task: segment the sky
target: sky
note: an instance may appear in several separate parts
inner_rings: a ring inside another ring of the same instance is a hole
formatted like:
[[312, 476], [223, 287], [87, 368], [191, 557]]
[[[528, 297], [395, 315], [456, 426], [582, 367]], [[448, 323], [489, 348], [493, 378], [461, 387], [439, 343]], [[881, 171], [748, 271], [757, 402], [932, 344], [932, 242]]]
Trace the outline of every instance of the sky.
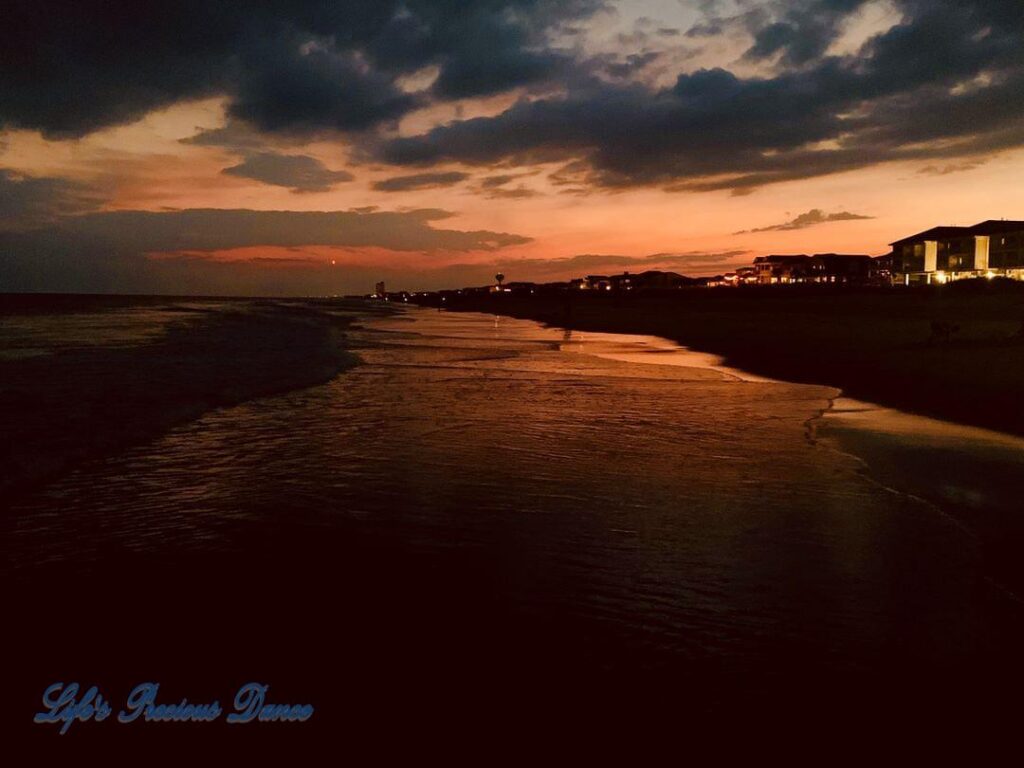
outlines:
[[14, 1], [0, 30], [0, 291], [320, 295], [370, 292], [379, 279], [396, 291], [486, 284], [498, 270], [509, 280], [560, 280], [588, 274], [667, 269], [694, 276], [723, 273], [768, 253], [885, 253], [889, 242], [938, 224], [970, 224], [988, 218], [1024, 219], [1024, 16], [1019, 0], [262, 0], [253, 3], [183, 0], [156, 10], [128, 0]]

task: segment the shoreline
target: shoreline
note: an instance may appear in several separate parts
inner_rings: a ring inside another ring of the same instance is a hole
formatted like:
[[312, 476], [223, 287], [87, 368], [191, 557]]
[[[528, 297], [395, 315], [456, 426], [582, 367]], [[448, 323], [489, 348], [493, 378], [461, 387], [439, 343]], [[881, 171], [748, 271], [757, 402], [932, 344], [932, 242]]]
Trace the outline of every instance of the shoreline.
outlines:
[[[179, 302], [169, 301], [166, 306], [182, 313], [158, 338], [130, 346], [105, 345], [85, 346], [25, 358], [0, 359], [0, 411], [7, 427], [7, 440], [0, 454], [0, 490], [7, 502], [80, 466], [157, 437], [175, 427], [194, 420], [215, 409], [324, 383], [360, 362], [347, 343], [346, 330], [368, 310], [348, 303], [286, 300], [237, 300], [220, 302], [206, 311], [174, 306]], [[116, 311], [134, 305], [117, 296], [108, 307], [90, 308], [86, 312]], [[148, 309], [155, 303], [150, 299], [141, 300]], [[35, 316], [46, 313], [34, 307]]]
[[[838, 389], [815, 382], [792, 382], [783, 376], [761, 377], [713, 352], [685, 350], [698, 359], [694, 368], [711, 370], [745, 381], [805, 386], [827, 390], [827, 404], [811, 413], [803, 424], [806, 441], [854, 462], [853, 470], [872, 486], [940, 516], [964, 535], [965, 545], [977, 548], [987, 563], [987, 579], [1001, 598], [1024, 605], [1024, 580], [1016, 567], [1020, 545], [1024, 538], [1024, 522], [1017, 513], [1020, 477], [1024, 471], [1024, 438], [1011, 433], [953, 423], [943, 419], [851, 398]], [[617, 333], [605, 327], [587, 327], [590, 333]], [[637, 359], [650, 365], [674, 365]], [[662, 334], [638, 334], [663, 338]]]
[[[718, 355], [725, 365], [774, 379], [837, 388], [845, 396], [919, 415], [1024, 436], [1024, 411], [1018, 399], [1024, 390], [1024, 339], [1015, 338], [1024, 316], [1024, 296], [1016, 292], [969, 293], [792, 291], [773, 287], [766, 290], [718, 289], [646, 296], [596, 295], [558, 297], [468, 296], [449, 299], [445, 310], [484, 312], [534, 320], [549, 326], [586, 331], [661, 336], [693, 350]], [[953, 317], [962, 330], [950, 342], [938, 344], [930, 340], [931, 322]]]

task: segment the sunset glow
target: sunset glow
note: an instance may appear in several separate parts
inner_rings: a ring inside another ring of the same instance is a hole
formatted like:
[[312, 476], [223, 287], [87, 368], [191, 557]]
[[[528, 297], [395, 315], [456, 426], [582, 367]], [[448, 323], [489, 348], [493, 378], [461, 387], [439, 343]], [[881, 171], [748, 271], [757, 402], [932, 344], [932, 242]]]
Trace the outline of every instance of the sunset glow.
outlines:
[[[424, 2], [369, 14], [347, 44], [313, 30], [340, 20], [311, 18], [309, 29], [254, 38], [244, 18], [228, 22], [240, 48], [264, 46], [290, 63], [272, 71], [226, 69], [216, 84], [183, 72], [172, 93], [159, 67], [183, 69], [180, 50], [146, 47], [147, 36], [161, 42], [160, 18], [137, 19], [137, 39], [103, 60], [86, 57], [79, 74], [110, 104], [101, 114], [86, 93], [66, 93], [60, 113], [32, 107], [27, 82], [0, 83], [16, 96], [0, 106], [0, 192], [3, 239], [76, 260], [70, 272], [26, 254], [0, 274], [11, 287], [38, 290], [200, 290], [247, 293], [277, 281], [287, 293], [367, 292], [377, 277], [413, 290], [479, 283], [499, 267], [512, 279], [551, 280], [636, 264], [696, 275], [715, 275], [767, 253], [807, 252], [884, 253], [892, 240], [933, 225], [1019, 217], [1024, 204], [1019, 100], [1006, 101], [1024, 75], [1020, 54], [1005, 48], [1020, 21], [998, 3], [921, 3], [910, 0], [850, 2], [575, 2], [510, 2], [508, 14], [486, 11], [459, 17], [466, 39], [443, 36], [444, 11]], [[187, 238], [140, 254], [124, 231], [107, 230], [96, 251], [120, 250], [137, 265], [128, 271], [55, 235], [74, 217], [120, 211], [166, 212], [192, 209], [388, 212], [443, 209], [429, 228], [481, 233], [480, 247], [411, 240], [397, 251], [378, 241], [343, 248], [295, 235], [285, 244], [241, 242], [234, 248], [207, 250]], [[102, 91], [113, 60], [143, 62], [156, 96]], [[955, 28], [977, 29], [955, 62], [936, 50], [910, 54], [906, 40]], [[432, 52], [384, 55], [379, 48], [415, 16]], [[292, 93], [267, 78], [301, 77], [311, 92]], [[25, 21], [60, 40], [62, 32], [28, 16]], [[227, 48], [210, 53], [216, 63], [240, 53]], [[486, 232], [515, 236], [497, 246]], [[473, 47], [491, 34], [493, 51]], [[936, 120], [940, 107], [954, 117]]]

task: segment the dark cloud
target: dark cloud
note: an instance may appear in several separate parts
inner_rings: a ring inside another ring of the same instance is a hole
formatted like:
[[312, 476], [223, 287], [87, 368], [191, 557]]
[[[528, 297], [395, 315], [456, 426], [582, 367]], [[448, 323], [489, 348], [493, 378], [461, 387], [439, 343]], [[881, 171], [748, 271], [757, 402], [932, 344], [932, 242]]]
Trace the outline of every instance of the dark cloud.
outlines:
[[375, 182], [372, 187], [377, 191], [397, 192], [435, 188], [452, 186], [468, 178], [469, 174], [462, 172], [441, 172], [437, 173], [424, 173], [395, 177]]
[[326, 192], [338, 183], [350, 181], [354, 178], [351, 173], [343, 170], [330, 170], [318, 159], [304, 155], [288, 155], [271, 152], [260, 152], [248, 155], [242, 163], [226, 168], [222, 172], [229, 175], [257, 180], [270, 185], [286, 187], [297, 193]]
[[798, 0], [784, 4], [781, 19], [769, 22], [755, 32], [753, 46], [747, 51], [746, 58], [757, 60], [779, 55], [783, 63], [791, 65], [801, 65], [820, 57], [837, 38], [847, 17], [859, 9], [868, 0]]
[[253, 127], [241, 121], [235, 120], [229, 120], [225, 126], [218, 128], [201, 130], [193, 136], [181, 139], [181, 143], [188, 145], [222, 148], [237, 154], [243, 155], [249, 152], [260, 151], [266, 144], [266, 137]]
[[479, 191], [483, 196], [493, 199], [525, 199], [539, 196], [541, 193], [536, 190], [520, 185], [514, 188], [493, 188]]
[[177, 211], [118, 211], [93, 213], [67, 218], [40, 234], [92, 243], [107, 242], [141, 253], [173, 251], [208, 251], [255, 246], [333, 245], [355, 247], [373, 246], [395, 250], [420, 251], [449, 250], [453, 251], [492, 250], [528, 242], [529, 238], [505, 233], [435, 229], [430, 223], [450, 218], [453, 214], [439, 209], [423, 209], [405, 212], [383, 212], [361, 213], [353, 211], [314, 212], [284, 211], [261, 211], [242, 209], [188, 209]]
[[49, 222], [59, 217], [82, 212], [97, 208], [102, 201], [102, 196], [96, 191], [80, 183], [57, 177], [32, 177], [6, 169], [0, 168], [0, 230], [33, 227]]
[[799, 230], [826, 223], [844, 221], [868, 220], [874, 217], [847, 212], [827, 213], [820, 209], [813, 209], [805, 213], [799, 215], [789, 221], [775, 225], [736, 232], [737, 235], [762, 232]]
[[938, 165], [930, 165], [922, 168], [917, 172], [922, 175], [939, 176], [943, 176], [973, 170], [985, 164], [986, 159], [978, 159], [969, 161]]
[[[761, 29], [772, 22], [773, 18], [769, 8], [764, 3], [753, 6], [749, 3], [742, 2], [733, 7], [723, 8], [725, 4], [714, 0], [698, 0], [699, 20], [685, 32], [685, 37], [692, 39], [712, 38], [740, 31], [745, 32], [752, 37]], [[776, 6], [785, 5], [785, 0], [781, 3], [775, 2]]]
[[631, 54], [615, 60], [609, 60], [603, 66], [603, 70], [612, 77], [621, 78], [630, 78], [661, 57], [663, 53], [655, 51], [647, 51], [637, 54]]
[[[192, 143], [223, 146], [245, 157], [262, 149], [261, 131], [298, 139], [320, 130], [354, 131], [363, 151], [396, 165], [428, 168], [453, 161], [471, 164], [558, 162], [578, 169], [564, 188], [574, 191], [649, 185], [681, 190], [729, 190], [742, 195], [763, 185], [843, 171], [894, 160], [915, 160], [942, 167], [1024, 145], [1024, 19], [1019, 0], [894, 0], [898, 22], [846, 57], [826, 53], [866, 0], [776, 0], [764, 3], [697, 2], [703, 19], [686, 33], [689, 39], [739, 31], [752, 37], [744, 58], [765, 75], [745, 78], [720, 68], [682, 73], [670, 87], [640, 83], [641, 74], [680, 60], [646, 44], [664, 34], [655, 21], [644, 20], [635, 41], [615, 55], [589, 56], [571, 34], [604, 3], [600, 0], [272, 0], [248, 5], [243, 13], [226, 0], [182, 0], [155, 8], [121, 0], [43, 1], [14, 3], [0, 26], [0, 126], [39, 128], [49, 135], [79, 135], [181, 100], [210, 95], [226, 95], [231, 124], [195, 137]], [[529, 85], [528, 94], [499, 115], [455, 121], [414, 136], [383, 140], [394, 121], [420, 106], [444, 100], [502, 92]], [[412, 94], [401, 85], [425, 70], [438, 72], [432, 85]]]
[[552, 49], [546, 41], [562, 25], [585, 18], [603, 4], [598, 0], [309, 0], [269, 0], [242, 6], [228, 0], [185, 0], [158, 4], [116, 0], [40, 0], [6, 4], [0, 31], [0, 125], [36, 128], [51, 136], [80, 136], [101, 127], [133, 120], [151, 110], [186, 99], [218, 95], [228, 96], [230, 114], [267, 131], [361, 130], [399, 117], [422, 102], [396, 85], [399, 78], [431, 65], [440, 68], [432, 96], [446, 98], [494, 93], [548, 78], [572, 60], [570, 56]]
[[500, 41], [501, 29], [487, 30], [487, 34], [471, 38], [443, 65], [433, 88], [434, 93], [444, 98], [453, 99], [480, 96], [551, 78], [561, 70], [569, 67], [572, 61], [569, 56], [557, 53], [528, 51], [523, 48], [524, 40], [514, 39], [499, 43], [492, 49], [487, 38], [496, 38]]
[[[313, 212], [193, 209], [161, 212], [135, 211], [98, 212], [66, 217], [47, 227], [21, 232], [0, 232], [0, 283], [9, 291], [157, 291], [185, 293], [252, 293], [275, 294], [323, 292], [330, 286], [362, 290], [351, 274], [340, 283], [336, 274], [260, 272], [274, 267], [269, 258], [281, 268], [323, 263], [300, 257], [257, 256], [245, 262], [250, 266], [228, 265], [209, 257], [209, 252], [248, 247], [343, 246], [353, 248], [373, 247], [410, 252], [449, 252], [492, 251], [529, 242], [529, 238], [509, 233], [439, 229], [431, 225], [452, 216], [448, 211], [429, 209], [401, 212]], [[369, 279], [374, 272], [371, 264], [361, 268], [359, 280]]]
[[419, 104], [419, 100], [398, 90], [390, 75], [368, 68], [361, 56], [352, 51], [338, 51], [332, 44], [303, 42], [297, 37], [290, 45], [280, 45], [278, 40], [262, 43], [249, 53], [236, 81], [234, 98], [228, 109], [231, 117], [247, 121], [265, 131], [293, 131], [307, 128], [347, 130], [362, 130], [384, 121], [397, 119]]
[[605, 0], [437, 0], [429, 2], [408, 2], [405, 12], [397, 13], [368, 49], [370, 57], [383, 69], [411, 71], [428, 64], [439, 66], [439, 74], [432, 87], [433, 95], [445, 99], [486, 95], [550, 79], [573, 65], [572, 53], [551, 47], [550, 33], [556, 31], [569, 32], [572, 23], [586, 18], [605, 5]]
[[485, 197], [493, 199], [524, 199], [539, 196], [540, 192], [520, 184], [515, 187], [507, 187], [511, 182], [524, 177], [532, 175], [531, 173], [514, 173], [512, 174], [499, 174], [480, 178], [476, 181], [474, 192]]
[[[382, 146], [381, 157], [395, 164], [424, 166], [451, 161], [489, 165], [503, 161], [534, 162], [565, 161], [583, 170], [575, 175], [574, 188], [661, 185], [673, 189], [749, 191], [767, 184], [854, 169], [886, 161], [968, 157], [1024, 145], [1024, 47], [1024, 18], [1017, 0], [896, 0], [904, 21], [868, 41], [856, 56], [820, 56], [824, 42], [815, 43], [815, 52], [798, 53], [788, 46], [786, 56], [802, 64], [768, 77], [741, 78], [721, 68], [680, 75], [674, 86], [654, 90], [639, 84], [586, 81], [558, 96], [520, 101], [501, 114], [449, 123], [417, 136], [395, 139]], [[789, 3], [808, 11], [827, 9], [833, 22], [860, 4], [852, 2]]]
[[491, 189], [503, 186], [522, 176], [522, 174], [500, 174], [482, 178], [479, 181], [479, 186], [484, 189]]

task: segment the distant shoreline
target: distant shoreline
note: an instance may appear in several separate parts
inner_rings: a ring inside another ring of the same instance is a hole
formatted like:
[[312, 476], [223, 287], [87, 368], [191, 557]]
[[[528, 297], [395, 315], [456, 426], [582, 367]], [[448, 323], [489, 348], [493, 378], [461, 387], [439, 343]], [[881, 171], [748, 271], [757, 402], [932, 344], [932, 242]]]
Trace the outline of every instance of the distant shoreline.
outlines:
[[[181, 308], [182, 318], [155, 340], [128, 346], [99, 343], [21, 359], [0, 359], [0, 416], [4, 420], [7, 440], [0, 452], [0, 494], [8, 498], [53, 479], [82, 464], [146, 441], [217, 408], [323, 383], [359, 362], [347, 348], [344, 334], [351, 322], [367, 310], [351, 303], [304, 300], [234, 300], [222, 300], [206, 310]], [[192, 297], [175, 301], [160, 297], [70, 297], [24, 299], [22, 308], [9, 307], [6, 314], [33, 317], [71, 313], [117, 312], [121, 310], [211, 301]]]
[[[593, 331], [657, 335], [697, 350], [722, 356], [727, 364], [763, 376], [801, 383], [837, 387], [847, 396], [919, 414], [1024, 436], [1024, 340], [1019, 336], [1024, 320], [1024, 292], [1013, 290], [964, 290], [951, 286], [941, 290], [813, 290], [772, 287], [764, 289], [700, 289], [643, 295], [602, 295], [586, 292], [557, 296], [470, 295], [447, 300], [447, 311], [478, 311], [535, 320], [551, 326]], [[932, 322], [946, 322], [958, 327], [949, 340], [933, 339]]]

